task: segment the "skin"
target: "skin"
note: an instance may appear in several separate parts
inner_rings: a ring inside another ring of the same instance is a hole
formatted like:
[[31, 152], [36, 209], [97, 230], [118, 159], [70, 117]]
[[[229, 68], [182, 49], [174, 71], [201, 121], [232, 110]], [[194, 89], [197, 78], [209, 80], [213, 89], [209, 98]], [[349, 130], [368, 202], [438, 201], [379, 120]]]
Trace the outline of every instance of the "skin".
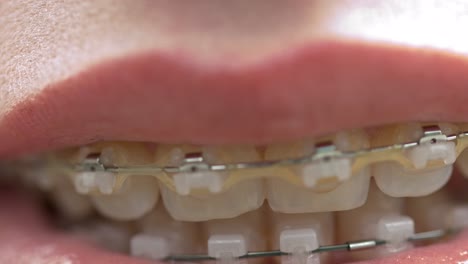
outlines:
[[[465, 32], [468, 27], [468, 1], [396, 0], [367, 1], [363, 0], [259, 0], [219, 1], [215, 0], [183, 1], [155, 0], [125, 1], [98, 0], [92, 1], [2, 0], [0, 8], [0, 157], [14, 157], [23, 153], [87, 143], [99, 140], [134, 140], [174, 142], [186, 141], [207, 144], [244, 143], [266, 143], [319, 135], [348, 128], [361, 127], [401, 121], [422, 120], [467, 121], [468, 41]], [[126, 263], [130, 260], [99, 253], [40, 227], [24, 222], [30, 229], [10, 233], [0, 232], [0, 240], [10, 240], [13, 250], [26, 253], [24, 263], [35, 257], [31, 252], [45, 241], [63, 241], [64, 247], [58, 249], [64, 257], [70, 250], [76, 252], [78, 261], [90, 259]], [[439, 250], [419, 250], [413, 256], [423, 263], [440, 263], [444, 259], [464, 261], [464, 240]], [[29, 210], [21, 210], [13, 218], [1, 217], [3, 229], [12, 226], [19, 230], [16, 219], [24, 218], [24, 214], [37, 215]], [[29, 230], [44, 240], [36, 239], [26, 246], [14, 238], [28, 235]], [[405, 263], [407, 256], [403, 254], [396, 256], [398, 263]], [[24, 205], [21, 199], [12, 197], [13, 202]], [[213, 122], [220, 123], [217, 128], [210, 127]], [[11, 250], [0, 246], [0, 252]]]

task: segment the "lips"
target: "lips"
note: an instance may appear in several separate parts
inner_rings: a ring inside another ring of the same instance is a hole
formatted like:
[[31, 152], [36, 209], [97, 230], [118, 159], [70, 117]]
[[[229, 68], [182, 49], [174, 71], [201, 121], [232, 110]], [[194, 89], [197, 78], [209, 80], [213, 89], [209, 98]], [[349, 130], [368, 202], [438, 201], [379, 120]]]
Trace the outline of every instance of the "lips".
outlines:
[[[432, 9], [435, 4], [419, 5], [414, 1], [416, 13], [405, 14], [400, 17], [418, 18], [421, 23], [415, 30], [403, 31], [405, 24], [391, 23], [391, 18], [401, 22], [398, 12], [389, 15], [383, 11], [380, 23], [359, 24], [348, 23], [352, 13], [357, 14], [364, 2], [358, 3], [348, 17], [330, 24], [334, 35], [320, 40], [306, 41], [248, 63], [239, 63], [237, 56], [221, 55], [214, 61], [206, 62], [189, 52], [184, 53], [159, 49], [149, 49], [103, 58], [62, 79], [47, 84], [47, 88], [28, 94], [2, 110], [0, 122], [0, 157], [16, 157], [21, 154], [104, 140], [130, 140], [175, 143], [187, 142], [205, 144], [250, 143], [260, 144], [318, 135], [350, 128], [410, 121], [467, 121], [468, 59], [463, 53], [463, 37], [446, 33], [450, 28], [459, 33], [460, 24], [449, 17], [456, 6], [447, 4], [446, 8]], [[14, 263], [20, 251], [20, 263], [36, 262], [41, 263], [137, 263], [137, 260], [101, 251], [85, 243], [55, 232], [49, 227], [32, 201], [13, 193], [2, 190], [0, 217], [0, 242], [0, 262]], [[466, 248], [468, 237], [466, 233], [449, 242], [401, 253], [384, 260], [377, 260], [365, 263], [454, 263], [468, 259]], [[430, 10], [439, 14], [439, 23], [427, 24]], [[434, 31], [413, 37], [427, 26]], [[385, 4], [375, 4], [374, 9], [381, 10]], [[435, 35], [440, 38], [426, 38]]]
[[18, 104], [2, 118], [0, 129], [0, 152], [3, 156], [73, 145], [80, 145], [99, 140], [131, 140], [176, 143], [184, 142], [204, 144], [248, 143], [261, 144], [288, 140], [308, 136], [315, 136], [348, 128], [365, 127], [404, 121], [466, 121], [468, 109], [466, 88], [468, 84], [468, 62], [465, 57], [433, 50], [424, 50], [369, 43], [348, 43], [335, 41], [318, 43], [299, 48], [293, 52], [273, 57], [253, 65], [230, 68], [228, 57], [225, 65], [196, 65], [190, 58], [151, 52], [105, 61], [63, 81], [52, 84], [41, 92]]

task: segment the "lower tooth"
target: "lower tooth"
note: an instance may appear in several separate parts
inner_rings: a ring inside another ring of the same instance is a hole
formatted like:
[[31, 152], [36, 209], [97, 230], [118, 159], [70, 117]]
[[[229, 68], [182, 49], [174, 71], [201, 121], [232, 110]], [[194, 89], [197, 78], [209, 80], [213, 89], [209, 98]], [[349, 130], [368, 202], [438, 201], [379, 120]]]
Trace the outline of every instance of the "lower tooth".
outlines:
[[75, 236], [86, 240], [91, 241], [102, 247], [112, 251], [124, 253], [128, 253], [129, 249], [129, 243], [132, 232], [131, 228], [127, 225], [109, 222], [95, 222], [88, 225], [73, 229], [72, 231]]
[[435, 193], [425, 197], [412, 198], [408, 198], [406, 204], [407, 210], [407, 214], [413, 218], [417, 224], [417, 232], [423, 232], [437, 229], [448, 228], [458, 228], [465, 227], [468, 223], [468, 207], [459, 204], [451, 198], [449, 191], [444, 189]]
[[[233, 219], [217, 220], [213, 220], [203, 223], [205, 234], [207, 241], [208, 253], [211, 257], [220, 258], [225, 261], [232, 261], [237, 257], [244, 255], [249, 251], [263, 251], [267, 249], [264, 230], [264, 216], [262, 210], [258, 210], [240, 216]], [[242, 261], [236, 261], [236, 263], [242, 263]]]
[[272, 239], [273, 248], [278, 248], [284, 252], [293, 254], [289, 256], [284, 256], [280, 259], [282, 263], [300, 263], [306, 261], [305, 263], [327, 263], [327, 254], [321, 254], [318, 256], [317, 254], [310, 255], [306, 253], [316, 249], [321, 245], [326, 245], [333, 244], [334, 236], [334, 219], [332, 213], [300, 214], [291, 214], [273, 213], [271, 217], [273, 226]]
[[187, 222], [182, 222], [174, 220], [169, 216], [163, 206], [159, 206], [149, 214], [142, 218], [138, 223], [141, 233], [133, 237], [131, 241], [131, 255], [138, 256], [154, 259], [161, 259], [170, 255], [202, 252], [203, 248], [200, 247], [199, 235], [199, 226], [197, 223]]
[[[361, 207], [347, 211], [337, 212], [337, 226], [338, 242], [355, 241], [364, 239], [375, 238], [377, 234], [377, 222], [383, 217], [391, 215], [400, 215], [403, 211], [404, 200], [401, 198], [396, 198], [390, 197], [381, 192], [375, 185], [373, 181], [369, 190], [369, 195], [366, 203]], [[351, 257], [357, 260], [362, 259], [367, 259], [380, 256], [374, 251], [364, 251], [360, 252], [351, 252]]]
[[286, 213], [307, 213], [333, 211], [337, 211], [353, 209], [359, 207], [366, 201], [370, 179], [370, 175], [368, 170], [364, 169], [331, 191], [318, 193], [312, 190], [290, 184], [278, 179], [272, 179], [267, 181], [267, 198], [270, 205], [274, 211]]
[[383, 240], [387, 242], [384, 246], [379, 248], [377, 253], [380, 253], [380, 255], [385, 255], [398, 252], [412, 248], [412, 244], [407, 240], [415, 234], [414, 226], [414, 221], [410, 217], [397, 215], [392, 216], [388, 216], [382, 217], [379, 221], [377, 225], [377, 231], [376, 238], [379, 240]]
[[127, 179], [124, 187], [119, 192], [109, 195], [100, 195], [92, 196], [92, 201], [97, 211], [103, 215], [115, 220], [133, 220], [141, 217], [152, 210], [156, 204], [159, 197], [158, 182], [153, 176], [132, 176]]
[[451, 165], [438, 169], [415, 171], [413, 172], [407, 171], [400, 165], [393, 162], [385, 162], [387, 163], [376, 164], [373, 168], [373, 175], [378, 186], [382, 191], [388, 195], [395, 197], [412, 197], [429, 195], [443, 187], [449, 180], [453, 170], [453, 166]]

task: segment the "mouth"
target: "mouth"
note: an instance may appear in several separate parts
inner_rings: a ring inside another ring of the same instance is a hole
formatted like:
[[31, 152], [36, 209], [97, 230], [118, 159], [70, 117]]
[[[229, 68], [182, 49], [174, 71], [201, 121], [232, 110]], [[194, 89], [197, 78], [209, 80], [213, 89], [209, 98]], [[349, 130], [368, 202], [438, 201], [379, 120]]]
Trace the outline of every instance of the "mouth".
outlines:
[[[465, 148], [468, 144], [466, 91], [468, 62], [465, 55], [455, 45], [443, 45], [432, 39], [413, 42], [391, 31], [385, 36], [353, 27], [342, 29], [353, 20], [339, 12], [342, 21], [334, 20], [325, 32], [281, 48], [269, 47], [255, 53], [227, 51], [207, 55], [202, 51], [140, 48], [90, 60], [56, 80], [47, 82], [37, 89], [22, 90], [5, 82], [12, 92], [6, 96], [0, 123], [0, 155], [5, 161], [4, 178], [15, 183], [1, 191], [0, 235], [0, 257], [2, 261], [15, 263], [19, 251], [23, 262], [145, 263], [151, 261], [219, 262], [336, 263], [359, 261], [363, 263], [442, 263], [463, 263], [468, 260], [466, 232], [462, 230], [468, 223], [468, 206], [464, 188], [468, 186]], [[53, 210], [53, 214], [42, 209], [44, 200]], [[362, 6], [357, 5], [349, 14], [362, 12]], [[392, 24], [383, 14], [381, 25]]]

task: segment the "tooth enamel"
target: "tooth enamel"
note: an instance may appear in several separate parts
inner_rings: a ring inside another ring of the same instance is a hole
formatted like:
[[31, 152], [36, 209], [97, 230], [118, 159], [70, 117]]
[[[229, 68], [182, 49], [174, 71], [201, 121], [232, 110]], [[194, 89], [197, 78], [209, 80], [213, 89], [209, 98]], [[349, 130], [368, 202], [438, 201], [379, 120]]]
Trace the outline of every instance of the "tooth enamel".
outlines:
[[130, 241], [130, 252], [132, 256], [141, 257], [156, 260], [164, 259], [166, 257], [170, 255], [169, 246], [167, 240], [164, 238], [157, 236], [145, 234], [138, 234], [134, 235]]
[[91, 202], [88, 197], [80, 194], [73, 191], [71, 186], [60, 186], [57, 188], [55, 188], [50, 192], [51, 198], [57, 208], [63, 216], [70, 220], [80, 220], [84, 219], [89, 216], [93, 213], [93, 206]]
[[344, 158], [340, 158], [338, 159], [332, 159], [328, 161], [322, 161], [304, 166], [301, 173], [303, 180], [305, 186], [311, 188], [317, 186], [320, 180], [335, 177], [337, 178], [339, 182], [342, 182], [349, 179], [351, 176], [351, 160]]
[[443, 160], [445, 165], [451, 165], [456, 161], [456, 157], [455, 142], [438, 142], [433, 144], [429, 143], [425, 143], [410, 150], [408, 154], [409, 159], [413, 162], [414, 167], [417, 169], [422, 169], [426, 167], [429, 161], [438, 160]]
[[[379, 188], [388, 195], [396, 197], [412, 197], [428, 195], [436, 191], [445, 185], [450, 178], [453, 170], [453, 164], [456, 158], [456, 151], [454, 142], [445, 141], [437, 139], [437, 133], [432, 139], [429, 135], [426, 141], [421, 141], [419, 145], [411, 148], [407, 151], [406, 155], [413, 164], [416, 169], [410, 171], [405, 169], [400, 165], [393, 162], [384, 162], [378, 163], [373, 166], [373, 175]], [[400, 143], [414, 142], [424, 135], [422, 125], [414, 124], [410, 126], [398, 126], [389, 137]], [[432, 169], [425, 169], [429, 162], [436, 161], [443, 161], [444, 167]], [[453, 132], [453, 128], [445, 124], [440, 124], [440, 129], [445, 133], [449, 133]]]
[[[358, 241], [364, 239], [372, 238], [376, 237], [377, 229], [377, 223], [381, 217], [392, 215], [399, 215], [403, 212], [404, 200], [401, 198], [394, 198], [386, 195], [379, 190], [376, 185], [372, 181], [369, 191], [368, 199], [363, 206], [352, 210], [338, 212], [336, 213], [338, 242], [341, 243], [348, 241]], [[350, 253], [353, 258], [357, 260], [368, 259], [380, 255], [371, 250], [371, 251], [354, 252]]]
[[96, 190], [103, 194], [110, 194], [113, 192], [116, 181], [116, 175], [112, 173], [106, 172], [80, 172], [75, 175], [74, 179], [74, 183], [75, 189], [78, 193], [83, 194], [88, 194]]
[[132, 233], [130, 227], [127, 225], [105, 221], [107, 222], [97, 222], [91, 223], [87, 225], [77, 227], [72, 230], [74, 236], [83, 238], [85, 240], [89, 240], [106, 249], [112, 251], [124, 253], [127, 253], [129, 249], [129, 243]]
[[284, 256], [280, 259], [282, 263], [297, 263], [297, 261], [302, 261], [307, 260], [307, 263], [320, 263], [320, 261], [327, 263], [328, 254], [315, 254], [307, 256], [305, 253], [315, 249], [320, 245], [328, 245], [334, 243], [334, 219], [332, 213], [300, 214], [292, 214], [272, 213], [270, 218], [272, 219], [272, 230], [271, 237], [273, 248], [281, 248], [281, 251], [292, 253], [292, 256]]
[[[158, 255], [160, 255], [167, 250], [167, 254], [181, 254], [203, 252], [203, 248], [200, 247], [199, 235], [199, 226], [197, 223], [189, 222], [183, 222], [177, 221], [171, 218], [163, 206], [159, 205], [152, 211], [141, 219], [138, 223], [143, 236], [143, 234], [160, 242], [156, 242], [167, 248], [159, 248]], [[142, 252], [146, 250], [146, 248], [141, 248]]]
[[219, 219], [235, 217], [258, 208], [263, 204], [265, 196], [263, 189], [263, 185], [261, 180], [250, 180], [237, 184], [225, 192], [218, 194], [210, 194], [183, 196], [178, 194], [164, 186], [161, 186], [161, 192], [164, 204], [171, 216], [175, 219], [182, 221], [204, 221], [212, 219]]
[[[432, 230], [452, 227], [452, 223], [455, 228], [457, 224], [460, 223], [458, 219], [455, 219], [456, 215], [463, 212], [463, 208], [456, 204], [456, 202], [451, 196], [450, 190], [443, 188], [443, 189], [427, 196], [414, 198], [408, 198], [406, 202], [406, 211], [409, 216], [412, 217], [417, 224], [417, 232], [423, 232]], [[459, 212], [457, 212], [457, 208], [461, 208]]]
[[153, 209], [158, 200], [159, 196], [158, 182], [153, 176], [132, 176], [127, 179], [125, 187], [118, 192], [110, 195], [100, 195], [92, 196], [92, 201], [97, 211], [103, 215], [115, 220], [133, 220], [141, 217]]
[[[302, 178], [304, 184], [307, 188], [291, 184], [278, 179], [267, 179], [267, 199], [272, 209], [277, 212], [290, 213], [306, 213], [347, 210], [361, 206], [366, 200], [370, 178], [369, 170], [365, 168], [351, 177], [351, 160], [347, 158], [336, 158], [332, 156], [325, 156], [327, 159], [302, 166], [298, 166], [292, 170]], [[265, 155], [265, 160], [280, 160], [290, 158], [303, 157], [314, 153], [314, 150], [323, 151], [319, 153], [325, 155], [339, 151], [348, 151], [360, 149], [368, 147], [368, 141], [366, 135], [361, 131], [354, 131], [347, 133], [338, 133], [334, 138], [328, 139], [322, 142], [332, 142], [334, 145], [318, 145], [317, 147], [310, 141], [303, 141], [287, 145], [275, 145], [267, 148]], [[336, 151], [332, 147], [336, 147]]]
[[462, 152], [458, 158], [456, 163], [458, 168], [463, 176], [466, 178], [468, 178], [468, 150], [466, 150]]
[[377, 164], [373, 166], [373, 175], [378, 186], [382, 191], [388, 195], [395, 197], [415, 197], [428, 195], [440, 189], [447, 183], [451, 176], [453, 171], [453, 166], [448, 166], [438, 169], [430, 169], [414, 171], [407, 171], [400, 165], [393, 162], [387, 162], [383, 163]]
[[365, 203], [368, 191], [370, 179], [370, 174], [367, 168], [355, 175], [349, 180], [344, 182], [333, 190], [328, 192], [317, 193], [312, 190], [296, 186], [277, 179], [272, 179], [267, 181], [267, 198], [270, 206], [275, 212], [292, 213], [309, 213], [347, 210], [359, 207]]
[[408, 249], [412, 247], [412, 244], [407, 240], [415, 234], [414, 225], [414, 221], [410, 217], [404, 216], [400, 216], [396, 215], [394, 216], [388, 216], [382, 217], [379, 221], [377, 225], [377, 231], [376, 238], [381, 240], [388, 241], [385, 245], [385, 250], [389, 253], [393, 253]]
[[466, 227], [468, 227], [468, 206], [457, 206], [453, 208], [452, 208], [449, 213], [446, 222], [446, 226], [444, 227], [458, 229], [462, 229]]
[[[188, 172], [181, 175], [175, 175], [179, 181], [176, 185], [176, 191], [171, 190], [166, 186], [161, 186], [161, 192], [164, 204], [173, 218], [183, 221], [203, 221], [211, 219], [218, 219], [235, 217], [241, 214], [257, 209], [263, 204], [265, 196], [264, 191], [263, 181], [259, 179], [244, 181], [221, 193], [215, 193], [220, 191], [224, 180], [224, 174], [201, 171], [199, 172]], [[171, 150], [164, 146], [160, 146], [157, 151], [156, 157], [159, 157], [157, 163], [175, 165], [180, 164], [181, 157], [188, 153], [192, 153], [201, 152], [207, 163], [214, 164], [231, 163], [245, 161], [257, 161], [261, 158], [254, 148], [245, 147], [200, 148], [192, 146], [180, 146], [179, 149]], [[195, 189], [205, 191], [204, 193], [190, 193]]]
[[207, 240], [208, 251], [210, 256], [221, 256], [224, 258], [231, 258], [243, 255], [248, 251], [259, 251], [266, 250], [266, 242], [264, 230], [264, 219], [261, 210], [256, 211], [245, 214], [233, 219], [213, 220], [203, 223], [203, 226]]

